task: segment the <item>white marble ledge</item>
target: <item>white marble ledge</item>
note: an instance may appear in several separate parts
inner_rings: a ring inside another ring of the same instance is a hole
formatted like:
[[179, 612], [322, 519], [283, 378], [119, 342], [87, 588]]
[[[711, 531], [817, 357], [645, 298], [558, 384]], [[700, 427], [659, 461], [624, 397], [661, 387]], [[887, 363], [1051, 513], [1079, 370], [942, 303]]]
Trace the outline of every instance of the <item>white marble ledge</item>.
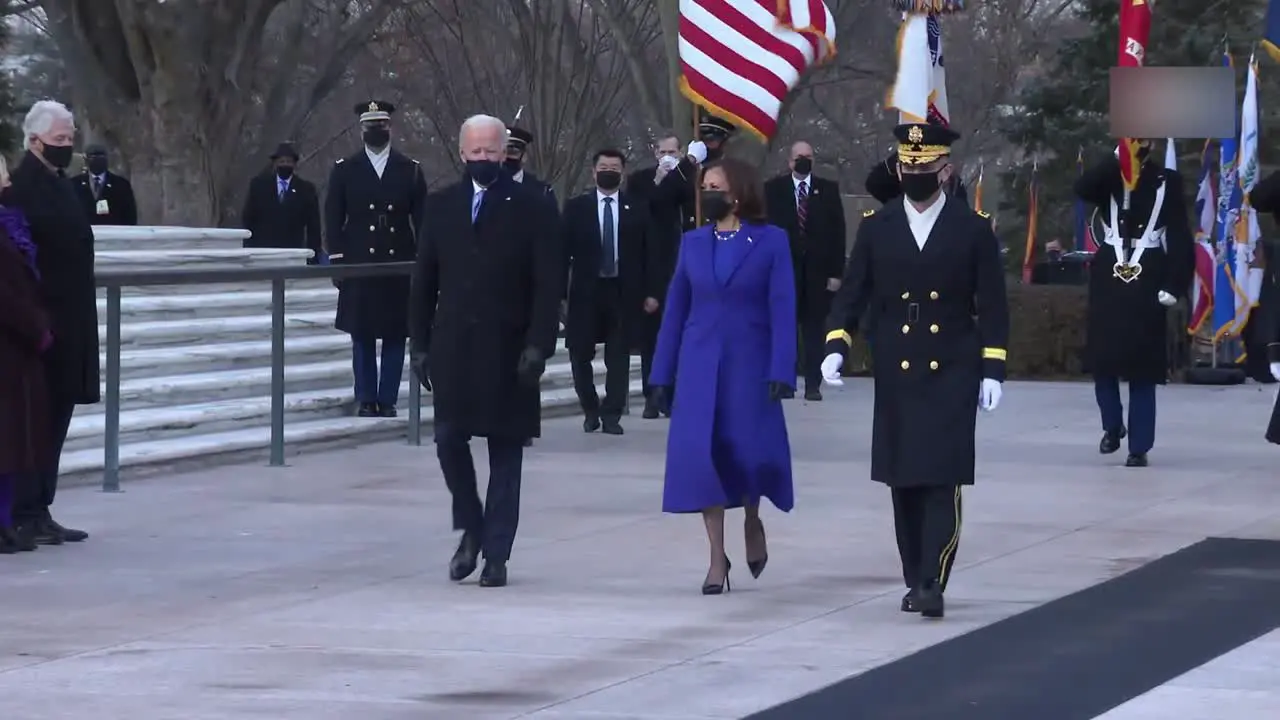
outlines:
[[96, 268], [117, 271], [129, 270], [135, 271], [220, 267], [244, 268], [253, 267], [281, 267], [302, 265], [315, 254], [307, 249], [251, 248], [192, 248], [186, 249], [101, 250], [95, 252]]
[[[141, 341], [189, 345], [207, 344], [220, 340], [219, 336], [242, 334], [252, 334], [269, 341], [272, 319], [269, 313], [258, 314], [213, 317], [196, 320], [189, 319], [124, 322], [121, 326], [121, 338], [124, 345]], [[285, 323], [287, 332], [312, 331], [333, 331], [334, 314], [332, 310], [286, 314]], [[100, 342], [105, 342], [107, 329], [104, 323], [98, 326]]]
[[[161, 295], [130, 295], [127, 288], [121, 298], [121, 313], [127, 319], [130, 314], [198, 311], [208, 317], [220, 310], [241, 310], [248, 307], [270, 310], [272, 293], [268, 290]], [[291, 288], [286, 290], [286, 307], [294, 307], [301, 304], [323, 304], [332, 309], [336, 308], [338, 291], [330, 285], [322, 288]], [[99, 313], [106, 313], [106, 298], [97, 298]]]
[[173, 226], [94, 226], [95, 241], [100, 242], [143, 240], [171, 241], [176, 240], [222, 240], [242, 242], [253, 234], [249, 231], [242, 229]]

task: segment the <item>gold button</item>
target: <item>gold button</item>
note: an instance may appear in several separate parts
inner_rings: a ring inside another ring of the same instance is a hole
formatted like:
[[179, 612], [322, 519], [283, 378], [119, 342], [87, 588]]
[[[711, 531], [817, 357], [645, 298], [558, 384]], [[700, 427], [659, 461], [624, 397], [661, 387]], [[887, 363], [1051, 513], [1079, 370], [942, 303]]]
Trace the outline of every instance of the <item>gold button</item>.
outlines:
[[394, 208], [393, 207], [390, 203], [387, 207], [387, 211], [393, 211]]
[[370, 225], [369, 227], [369, 231], [372, 232], [374, 232], [376, 228], [375, 227], [374, 225]]
[[369, 210], [375, 210], [375, 205], [370, 203]]
[[930, 369], [933, 370], [938, 370], [940, 364], [936, 361], [931, 361], [930, 364]]
[[902, 370], [909, 370], [911, 364], [907, 361], [905, 360], [901, 362], [901, 366]]
[[939, 294], [935, 291], [934, 291], [930, 293], [930, 299], [935, 300], [939, 299]]
[[393, 226], [389, 228], [389, 231], [393, 233], [395, 232], [395, 230], [394, 226]]
[[901, 299], [905, 300], [909, 300], [910, 298], [910, 294], [909, 292], [905, 292], [901, 295]]
[[391, 249], [388, 251], [390, 256], [395, 254], [394, 249]]
[[940, 329], [938, 325], [934, 324], [930, 326], [930, 332], [934, 334], [938, 333]]
[[371, 254], [375, 253], [375, 248], [370, 247], [369, 249], [369, 253]]
[[909, 325], [903, 325], [902, 327], [902, 331], [903, 335], [908, 333], [910, 328]]

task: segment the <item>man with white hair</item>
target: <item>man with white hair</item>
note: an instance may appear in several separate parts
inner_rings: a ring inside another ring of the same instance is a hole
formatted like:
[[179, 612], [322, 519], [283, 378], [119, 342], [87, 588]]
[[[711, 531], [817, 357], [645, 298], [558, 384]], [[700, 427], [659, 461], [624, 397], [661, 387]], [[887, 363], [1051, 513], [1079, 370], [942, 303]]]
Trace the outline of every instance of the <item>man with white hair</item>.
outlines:
[[51, 453], [36, 481], [20, 483], [13, 512], [16, 529], [21, 538], [46, 546], [86, 540], [88, 533], [64, 527], [54, 520], [50, 511], [57, 489], [59, 459], [75, 406], [100, 402], [98, 324], [94, 272], [94, 238], [92, 228], [66, 171], [72, 160], [75, 129], [73, 114], [61, 103], [45, 99], [32, 105], [23, 122], [25, 155], [11, 176], [12, 184], [4, 203], [21, 209], [29, 222], [32, 240], [36, 247], [41, 292], [50, 317], [53, 342], [43, 357], [49, 396]]
[[[433, 396], [435, 441], [443, 475], [451, 493], [454, 528], [464, 533], [449, 566], [450, 579], [461, 582], [475, 572], [480, 553], [486, 560], [478, 583], [486, 588], [506, 585], [507, 565], [517, 528], [524, 440], [540, 436], [540, 379], [555, 348], [563, 276], [557, 212], [542, 196], [523, 189], [502, 166], [508, 132], [502, 120], [480, 114], [462, 124], [458, 149], [467, 174], [459, 183], [432, 194], [427, 203], [429, 221], [419, 229], [418, 251], [409, 307], [412, 365], [419, 380]], [[481, 503], [469, 441], [474, 437], [487, 437], [490, 472], [486, 500]]]

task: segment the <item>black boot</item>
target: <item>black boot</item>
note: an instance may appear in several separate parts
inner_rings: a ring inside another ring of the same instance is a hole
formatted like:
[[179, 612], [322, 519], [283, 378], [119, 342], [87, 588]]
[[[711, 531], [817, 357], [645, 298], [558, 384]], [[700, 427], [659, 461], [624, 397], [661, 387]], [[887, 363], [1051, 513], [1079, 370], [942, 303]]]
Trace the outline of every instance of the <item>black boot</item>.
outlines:
[[901, 602], [900, 609], [902, 612], [911, 613], [918, 613], [919, 611], [916, 605], [916, 589], [911, 589], [903, 597]]
[[931, 582], [919, 589], [916, 595], [914, 607], [923, 617], [931, 619], [939, 619], [945, 617], [945, 604], [942, 591], [937, 582]]

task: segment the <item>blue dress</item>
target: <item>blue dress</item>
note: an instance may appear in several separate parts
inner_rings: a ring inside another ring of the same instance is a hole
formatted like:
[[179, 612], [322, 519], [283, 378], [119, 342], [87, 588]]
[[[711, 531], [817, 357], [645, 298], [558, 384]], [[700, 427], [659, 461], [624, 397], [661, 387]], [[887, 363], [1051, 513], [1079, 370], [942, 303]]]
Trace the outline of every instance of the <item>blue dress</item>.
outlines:
[[673, 513], [697, 512], [712, 507], [737, 508], [766, 498], [780, 510], [789, 511], [794, 504], [790, 448], [782, 402], [769, 399], [768, 384], [777, 381], [794, 388], [796, 376], [796, 302], [789, 241], [784, 231], [772, 225], [745, 225], [735, 237], [718, 241], [710, 225], [688, 232], [682, 238], [677, 265], [668, 293], [650, 377], [651, 386], [671, 386], [678, 375], [668, 438], [663, 509]]

